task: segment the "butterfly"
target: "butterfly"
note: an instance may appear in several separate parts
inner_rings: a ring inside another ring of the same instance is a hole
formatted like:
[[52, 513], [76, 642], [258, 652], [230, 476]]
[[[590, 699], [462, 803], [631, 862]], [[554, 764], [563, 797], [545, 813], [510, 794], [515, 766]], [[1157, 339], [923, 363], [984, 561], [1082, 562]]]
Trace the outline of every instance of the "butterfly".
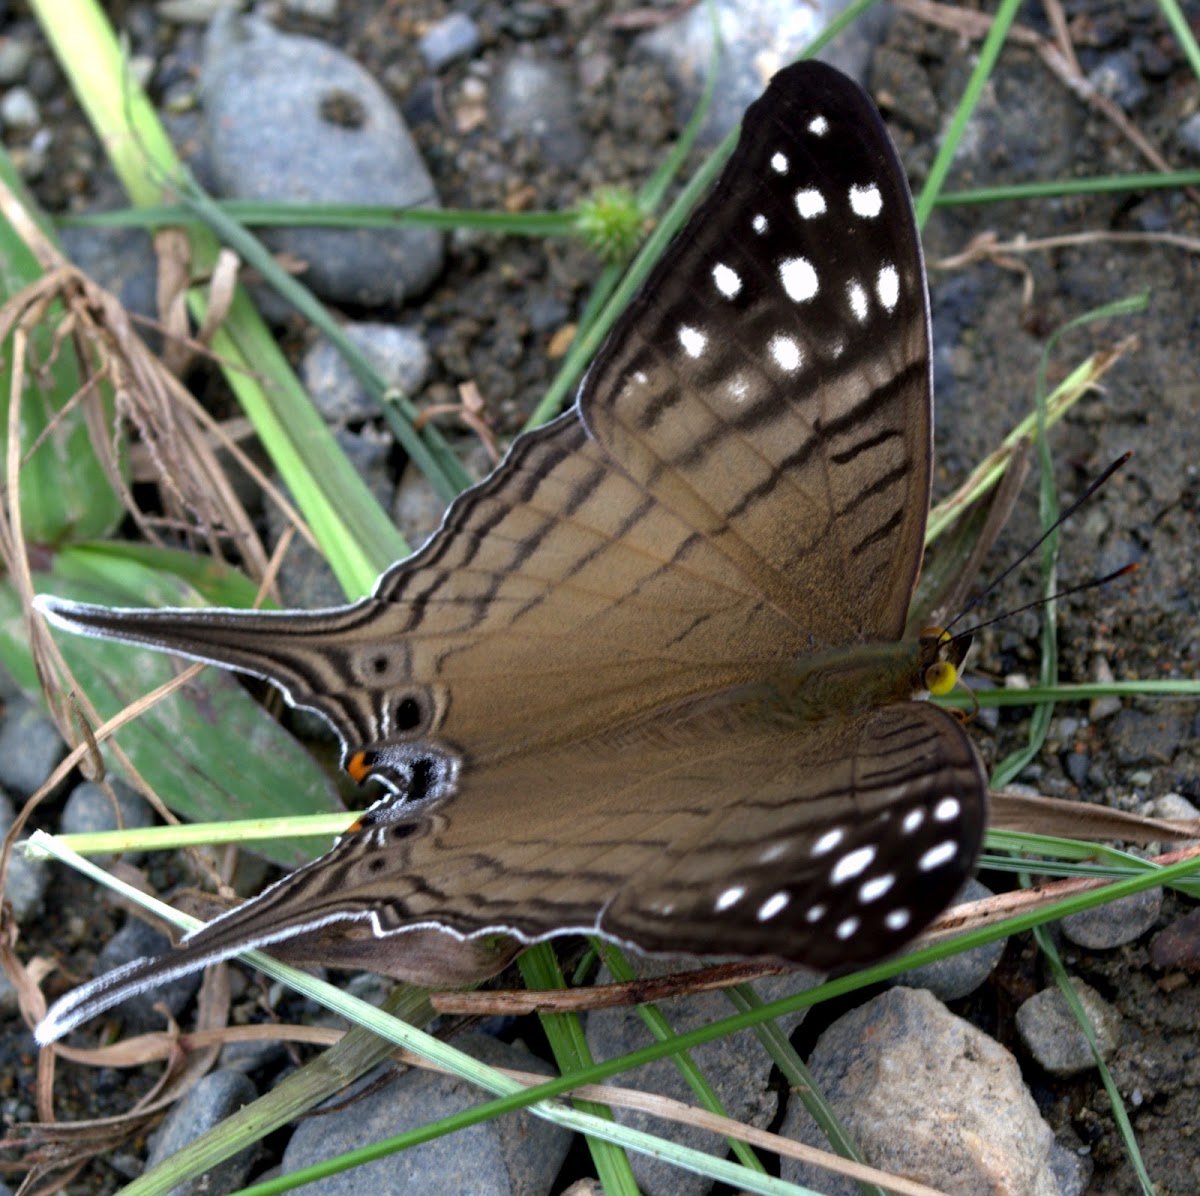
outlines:
[[836, 70], [813, 61], [784, 68], [745, 114], [737, 149], [611, 332], [565, 415], [516, 441], [497, 470], [450, 505], [440, 529], [422, 549], [383, 574], [367, 600], [314, 612], [113, 610], [41, 596], [37, 607], [59, 627], [145, 645], [263, 677], [336, 728], [351, 777], [382, 783], [382, 794], [328, 852], [187, 937], [169, 953], [114, 970], [60, 999], [37, 1030], [47, 1043], [129, 995], [249, 948], [431, 984], [462, 984], [497, 972], [524, 945], [569, 933], [593, 933], [647, 952], [756, 957], [828, 969], [865, 963], [900, 949], [947, 904], [976, 860], [986, 818], [986, 781], [979, 757], [957, 719], [914, 694], [953, 686], [959, 646], [937, 631], [906, 637], [909, 604], [920, 567], [930, 496], [932, 396], [928, 302], [920, 245], [905, 177], [883, 123], [866, 93]]

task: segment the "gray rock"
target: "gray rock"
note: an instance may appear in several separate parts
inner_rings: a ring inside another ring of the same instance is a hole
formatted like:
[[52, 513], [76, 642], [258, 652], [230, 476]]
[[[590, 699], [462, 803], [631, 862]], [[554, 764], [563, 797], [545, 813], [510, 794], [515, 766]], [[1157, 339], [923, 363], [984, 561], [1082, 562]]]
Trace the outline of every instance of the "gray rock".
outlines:
[[[998, 940], [964, 952], [958, 952], [934, 963], [910, 970], [895, 977], [892, 983], [913, 989], [927, 989], [942, 1001], [948, 1001], [967, 996], [985, 982], [1002, 956], [1007, 940]], [[957, 905], [985, 899], [994, 895], [988, 888], [973, 878], [963, 886], [952, 904]]]
[[13, 32], [0, 39], [0, 85], [7, 86], [19, 82], [24, 76], [34, 55], [34, 42], [24, 35]]
[[[758, 98], [770, 76], [789, 62], [848, 5], [842, 0], [817, 0], [811, 4], [789, 0], [719, 0], [714, 4], [721, 37], [721, 53], [713, 99], [701, 135], [702, 143], [712, 145], [738, 124], [746, 107]], [[713, 29], [708, 5], [693, 5], [675, 19], [666, 22], [637, 37], [639, 49], [664, 66], [680, 94], [679, 118], [686, 121], [696, 107], [712, 57]], [[858, 79], [864, 78], [871, 50], [887, 21], [879, 12], [865, 14], [823, 51], [821, 58]]]
[[19, 698], [9, 706], [0, 725], [0, 785], [22, 801], [41, 787], [66, 754], [66, 748], [53, 721], [39, 708]]
[[[203, 1077], [171, 1111], [153, 1139], [147, 1163], [148, 1168], [169, 1158], [257, 1097], [256, 1087], [241, 1072], [218, 1070]], [[169, 1196], [223, 1196], [244, 1186], [255, 1158], [257, 1147], [253, 1145], [216, 1164], [197, 1178], [171, 1189]]]
[[[95, 782], [85, 781], [75, 787], [66, 801], [60, 820], [60, 834], [88, 834], [118, 829], [117, 813], [106, 789]], [[123, 829], [138, 829], [155, 825], [156, 817], [150, 805], [124, 782], [115, 778], [110, 781], [120, 814], [120, 824]], [[99, 867], [107, 867], [114, 858], [110, 853], [90, 857]], [[125, 853], [124, 859], [137, 863], [143, 853]]]
[[473, 55], [479, 48], [481, 43], [480, 31], [476, 23], [464, 13], [452, 12], [429, 28], [418, 42], [418, 49], [430, 71], [436, 73], [455, 60]]
[[[164, 1028], [163, 1013], [154, 1009], [155, 1004], [165, 1004], [174, 1018], [180, 1015], [198, 990], [201, 980], [200, 972], [178, 978], [162, 986], [131, 997], [116, 1008], [127, 1029], [133, 1032], [146, 1032]], [[162, 953], [171, 947], [170, 939], [137, 918], [129, 918], [124, 925], [101, 950], [97, 959], [96, 974], [100, 975], [135, 959]]]
[[1162, 795], [1151, 802], [1147, 811], [1150, 816], [1164, 819], [1186, 821], [1200, 820], [1200, 810], [1194, 804], [1181, 794], [1172, 792]]
[[[49, 886], [50, 870], [46, 861], [29, 859], [19, 847], [11, 856], [2, 898], [10, 904], [13, 916], [19, 925], [26, 924], [42, 912], [45, 893]], [[0, 789], [0, 836], [5, 835], [15, 819], [16, 810], [8, 795]]]
[[[205, 102], [205, 125], [213, 169], [224, 194], [240, 198], [389, 205], [394, 208], [438, 206], [431, 177], [404, 122], [383, 90], [357, 63], [333, 47], [311, 38], [278, 34], [264, 22], [223, 11], [209, 28], [202, 79]], [[434, 229], [373, 230], [296, 228], [271, 230], [262, 236], [273, 250], [299, 258], [308, 264], [302, 280], [326, 300], [369, 306], [396, 304], [428, 286], [442, 268], [442, 235]]]
[[[476, 1192], [499, 1196], [549, 1191], [571, 1144], [570, 1132], [525, 1112], [494, 1119], [309, 1185], [312, 1196], [390, 1196]], [[413, 1068], [380, 1085], [379, 1080], [388, 1070], [372, 1072], [350, 1090], [351, 1098], [342, 1109], [301, 1122], [284, 1152], [282, 1170], [285, 1174], [475, 1106], [480, 1101], [479, 1089], [456, 1077]], [[463, 1035], [454, 1044], [487, 1064], [552, 1075], [547, 1065], [523, 1049], [479, 1035]]]
[[41, 122], [41, 114], [36, 100], [30, 91], [22, 86], [14, 86], [0, 98], [0, 121], [8, 128], [26, 130], [36, 128]]
[[338, 18], [339, 6], [338, 0], [284, 0], [284, 9], [294, 15], [310, 19], [331, 22]]
[[1177, 136], [1182, 147], [1194, 158], [1200, 158], [1200, 112], [1196, 112], [1184, 120], [1178, 127]]
[[[1023, 1082], [1017, 1062], [1006, 1049], [963, 1020], [951, 1014], [927, 991], [893, 988], [839, 1019], [820, 1037], [808, 1062], [816, 1083], [871, 1165], [947, 1192], [1004, 1192], [1012, 1196], [1060, 1196], [1049, 1165], [1054, 1138]], [[813, 1187], [829, 1196], [857, 1196], [857, 1184], [818, 1168], [784, 1158], [781, 1178]], [[780, 1134], [819, 1148], [825, 1146], [823, 1137], [799, 1098], [791, 1097]]]
[[[93, 228], [79, 226], [63, 228], [60, 234], [64, 250], [74, 264], [119, 298], [126, 310], [152, 320], [157, 319], [157, 259], [151, 238], [144, 228]], [[128, 203], [115, 179], [106, 172], [96, 181], [94, 198], [83, 211], [90, 215], [117, 209]], [[156, 346], [159, 340], [156, 332], [136, 324], [134, 326], [149, 344]]]
[[441, 524], [446, 505], [427, 478], [414, 466], [409, 464], [405, 469], [395, 493], [391, 508], [391, 514], [393, 521], [413, 551], [417, 550]]
[[1051, 1152], [1050, 1165], [1060, 1196], [1082, 1196], [1090, 1184], [1095, 1168], [1090, 1155], [1056, 1142]]
[[0, 1016], [11, 1017], [18, 1013], [19, 1007], [16, 991], [6, 973], [0, 968]]
[[[307, 351], [301, 364], [301, 374], [306, 389], [326, 421], [340, 423], [375, 418], [380, 414], [378, 402], [369, 396], [340, 352], [326, 338], [319, 338]], [[430, 364], [429, 352], [424, 340], [415, 330], [383, 324], [360, 323], [345, 325], [343, 331], [360, 348], [388, 385], [411, 398], [424, 384]]]
[[1077, 945], [1091, 949], [1109, 949], [1134, 941], [1153, 927], [1161, 911], [1163, 902], [1163, 889], [1156, 887], [1063, 918], [1060, 924], [1066, 938]]
[[[1016, 1027], [1026, 1048], [1043, 1069], [1055, 1076], [1071, 1076], [1087, 1071], [1096, 1065], [1093, 1053], [1062, 992], [1056, 986], [1045, 989], [1026, 1000], [1016, 1012]], [[1108, 1059], [1116, 1049], [1120, 1036], [1120, 1014], [1093, 989], [1081, 980], [1073, 977], [1071, 983], [1085, 1010], [1103, 1058]]]
[[585, 157], [589, 147], [580, 124], [577, 98], [572, 78], [561, 63], [516, 56], [507, 60], [496, 79], [490, 95], [490, 111], [498, 133], [504, 140], [522, 136], [536, 141], [548, 163], [564, 167], [576, 167]]
[[[285, 606], [311, 609], [344, 604], [346, 597], [323, 556], [297, 537], [288, 550], [278, 577], [280, 593]], [[336, 442], [385, 510], [392, 500], [393, 486], [389, 462], [393, 444], [390, 436], [369, 424], [354, 432], [344, 428], [335, 432]], [[271, 544], [275, 544], [285, 525], [285, 520], [272, 503], [267, 513]], [[314, 717], [314, 724], [325, 726], [324, 720]], [[276, 483], [286, 495], [287, 490], [276, 478]], [[289, 717], [305, 713], [295, 710]]]
[[1146, 83], [1142, 77], [1135, 53], [1131, 51], [1119, 51], [1105, 57], [1088, 75], [1088, 81], [1100, 94], [1114, 101], [1127, 112], [1133, 110], [1146, 98], [1148, 91]]
[[[1167, 709], [1156, 711], [1152, 714], [1133, 709], [1125, 709], [1112, 719], [1108, 729], [1108, 736], [1119, 763], [1125, 766], [1145, 765], [1156, 766], [1171, 763], [1188, 733], [1187, 721], [1181, 716]], [[1154, 778], [1151, 773], [1147, 781], [1141, 783], [1135, 774], [1130, 780], [1132, 784], [1147, 783]]]
[[[692, 1048], [691, 1057], [713, 1087], [726, 1112], [735, 1119], [763, 1129], [773, 1121], [779, 1109], [779, 1092], [771, 1083], [772, 1061], [751, 1029]], [[592, 1011], [586, 1025], [587, 1041], [599, 1062], [651, 1044], [655, 1040], [635, 1009], [617, 1008]], [[681, 1170], [657, 1158], [640, 1153], [631, 1153], [630, 1159], [637, 1185], [644, 1196], [698, 1196], [709, 1191], [710, 1182], [702, 1176]], [[656, 1002], [676, 1033], [684, 1033], [733, 1014], [737, 1010], [721, 992], [709, 992]], [[663, 1121], [640, 1111], [617, 1108], [613, 1113], [619, 1123], [650, 1132], [699, 1150], [725, 1152], [721, 1139], [706, 1130]], [[620, 1082], [694, 1104], [697, 1099], [671, 1059], [661, 1059], [623, 1075]], [[803, 971], [756, 982], [755, 988], [763, 999], [770, 1002], [813, 986], [820, 978], [814, 973]], [[657, 976], [697, 966], [695, 960], [638, 959], [636, 963], [642, 976]], [[777, 1022], [789, 1034], [804, 1017], [803, 1011]]]

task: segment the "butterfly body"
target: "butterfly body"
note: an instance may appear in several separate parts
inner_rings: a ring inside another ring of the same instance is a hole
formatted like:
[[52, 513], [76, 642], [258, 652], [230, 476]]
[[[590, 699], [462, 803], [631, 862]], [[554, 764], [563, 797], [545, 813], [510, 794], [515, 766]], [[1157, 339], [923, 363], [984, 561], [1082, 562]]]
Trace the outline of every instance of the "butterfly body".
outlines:
[[113, 611], [42, 598], [40, 609], [70, 630], [141, 643], [261, 676], [335, 726], [351, 776], [383, 782], [385, 792], [327, 854], [191, 936], [165, 958], [135, 963], [63, 999], [38, 1032], [47, 1042], [128, 993], [253, 945], [292, 959], [356, 966], [427, 983], [459, 983], [496, 972], [522, 944], [566, 933], [595, 932], [648, 951], [764, 957], [834, 967], [868, 961], [901, 947], [947, 903], [972, 864], [983, 833], [986, 786], [980, 762], [959, 724], [942, 710], [913, 699], [945, 652], [937, 636], [903, 639], [928, 514], [932, 415], [927, 304], [920, 251], [905, 180], [877, 113], [859, 88], [814, 62], [785, 69], [748, 113], [731, 162], [611, 333], [583, 382], [573, 411], [516, 442], [494, 474], [455, 501], [427, 546], [383, 575], [367, 600], [317, 612]]

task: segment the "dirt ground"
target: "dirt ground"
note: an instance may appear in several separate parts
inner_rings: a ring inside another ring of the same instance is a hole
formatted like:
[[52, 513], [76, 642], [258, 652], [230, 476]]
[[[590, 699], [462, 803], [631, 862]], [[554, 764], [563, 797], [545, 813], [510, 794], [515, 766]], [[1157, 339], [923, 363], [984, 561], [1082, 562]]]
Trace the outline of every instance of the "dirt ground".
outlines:
[[[1124, 451], [1134, 459], [1065, 529], [1059, 578], [1067, 586], [1139, 560], [1135, 578], [1067, 598], [1059, 610], [1062, 680], [1093, 680], [1105, 666], [1118, 679], [1196, 678], [1200, 652], [1197, 616], [1200, 318], [1196, 253], [1161, 240], [1114, 241], [1107, 234], [1200, 234], [1200, 201], [1181, 191], [1124, 191], [1088, 198], [1053, 198], [936, 210], [926, 229], [938, 356], [935, 490], [944, 495], [1032, 406], [1038, 361], [1051, 332], [1100, 304], [1148, 291], [1147, 311], [1074, 331], [1059, 344], [1049, 370], [1054, 382], [1090, 352], [1134, 335], [1138, 343], [1050, 437], [1064, 500]], [[467, 67], [449, 66], [430, 87], [411, 36], [454, 6], [422, 0], [397, 6], [344, 2], [334, 24], [290, 25], [339, 45], [375, 73], [407, 112], [446, 206], [501, 210], [520, 191], [531, 210], [567, 208], [600, 182], [640, 183], [659, 161], [675, 132], [671, 90], [659, 71], [635, 54], [631, 36], [605, 24], [618, 4], [525, 5], [537, 17], [521, 27], [496, 18], [501, 6], [473, 6], [490, 35], [479, 56], [497, 63], [518, 47], [571, 63], [580, 44], [611, 59], [598, 85], [581, 93], [592, 152], [581, 170], [546, 169], [535, 146], [501, 145], [485, 127], [463, 135], [449, 118]], [[451, 399], [459, 382], [475, 381], [501, 434], [513, 433], [540, 397], [555, 368], [546, 351], [554, 330], [536, 329], [528, 313], [548, 303], [577, 314], [600, 267], [577, 245], [486, 236], [450, 240], [445, 273], [431, 292], [402, 315], [428, 335], [436, 365], [427, 401]], [[1121, 1011], [1124, 1035], [1112, 1066], [1159, 1196], [1200, 1191], [1200, 990], [1193, 975], [1176, 985], [1150, 964], [1146, 938], [1108, 953], [1068, 948], [1068, 966]], [[1030, 45], [1008, 45], [948, 183], [950, 191], [1002, 182], [1112, 175], [1153, 169], [1111, 121], [1071, 93]], [[1133, 809], [1172, 791], [1200, 804], [1197, 702], [1125, 701], [1120, 711], [1096, 721], [1084, 707], [1059, 709], [1045, 750], [1020, 779], [1046, 793]], [[1056, 1081], [1023, 1057], [1011, 1014], [1045, 979], [1029, 941], [1013, 941], [991, 984], [961, 1008], [1019, 1055], [1043, 1113], [1064, 1140], [1089, 1147], [1095, 1167], [1091, 1196], [1116, 1196], [1138, 1190], [1096, 1076]], [[1176, 130], [1200, 105], [1200, 90], [1154, 6], [1082, 1], [1066, 7], [1085, 73], [1115, 54], [1137, 64], [1144, 93], [1129, 118], [1177, 167], [1190, 164]], [[961, 92], [979, 43], [900, 15], [876, 57], [870, 86], [880, 100], [916, 188], [924, 182], [942, 124]], [[975, 666], [996, 679], [1036, 674], [1038, 618], [1031, 612], [982, 634]], [[938, 264], [986, 230], [1005, 242], [1090, 232], [1090, 242], [1008, 254], [1005, 260], [943, 270]], [[141, 1081], [109, 1073], [73, 1079], [62, 1073], [77, 1116], [123, 1107]], [[991, 560], [1007, 563], [1037, 536], [1036, 491], [1030, 482]], [[1024, 741], [1026, 714], [1015, 708], [977, 731], [985, 759], [996, 761]], [[28, 1041], [10, 1021], [0, 1049], [0, 1074], [31, 1080]], [[1027, 566], [988, 600], [997, 613], [1036, 598], [1037, 574]], [[43, 203], [59, 209], [79, 200], [62, 167], [38, 182]], [[75, 1190], [113, 1191], [124, 1179], [112, 1165], [98, 1165]], [[81, 882], [67, 880], [64, 891], [95, 912], [98, 943], [112, 924]], [[1022, 11], [1025, 28], [1048, 37], [1044, 13], [1033, 4]], [[1187, 904], [1168, 895], [1159, 928], [1186, 914]], [[89, 137], [78, 124], [62, 140], [86, 152]]]

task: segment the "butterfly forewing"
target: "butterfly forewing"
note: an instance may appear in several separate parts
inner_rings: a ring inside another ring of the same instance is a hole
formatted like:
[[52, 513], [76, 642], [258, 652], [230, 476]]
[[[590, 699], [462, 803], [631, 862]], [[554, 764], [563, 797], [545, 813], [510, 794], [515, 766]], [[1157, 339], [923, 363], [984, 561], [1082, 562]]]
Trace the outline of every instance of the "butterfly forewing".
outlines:
[[376, 775], [392, 787], [331, 852], [188, 939], [176, 952], [85, 988], [57, 1007], [40, 1032], [45, 1041], [157, 979], [252, 946], [275, 945], [290, 958], [359, 966], [433, 984], [490, 975], [512, 955], [504, 934], [525, 941], [592, 930], [648, 950], [763, 956], [827, 966], [872, 960], [910, 939], [949, 899], [973, 863], [983, 830], [986, 782], [962, 727], [940, 710], [907, 700], [921, 684], [925, 648], [898, 642], [920, 559], [928, 504], [931, 419], [927, 306], [921, 257], [903, 174], [877, 114], [861, 90], [830, 68], [806, 63], [783, 70], [747, 114], [740, 143], [721, 178], [612, 331], [569, 414], [516, 444], [499, 469], [453, 504], [441, 529], [418, 554], [385, 573], [370, 600], [323, 613], [115, 612], [44, 600], [42, 610], [72, 629], [142, 642], [259, 674], [331, 719], [355, 776]]
[[[580, 401], [585, 422], [616, 459], [659, 500], [734, 559], [769, 599], [818, 644], [898, 637], [919, 566], [928, 504], [931, 424], [927, 300], [920, 248], [904, 174], [875, 108], [863, 93], [830, 68], [814, 63], [781, 73], [746, 114], [738, 145], [724, 174], [666, 253], [589, 373]], [[853, 578], [853, 585], [830, 588], [830, 576]]]

